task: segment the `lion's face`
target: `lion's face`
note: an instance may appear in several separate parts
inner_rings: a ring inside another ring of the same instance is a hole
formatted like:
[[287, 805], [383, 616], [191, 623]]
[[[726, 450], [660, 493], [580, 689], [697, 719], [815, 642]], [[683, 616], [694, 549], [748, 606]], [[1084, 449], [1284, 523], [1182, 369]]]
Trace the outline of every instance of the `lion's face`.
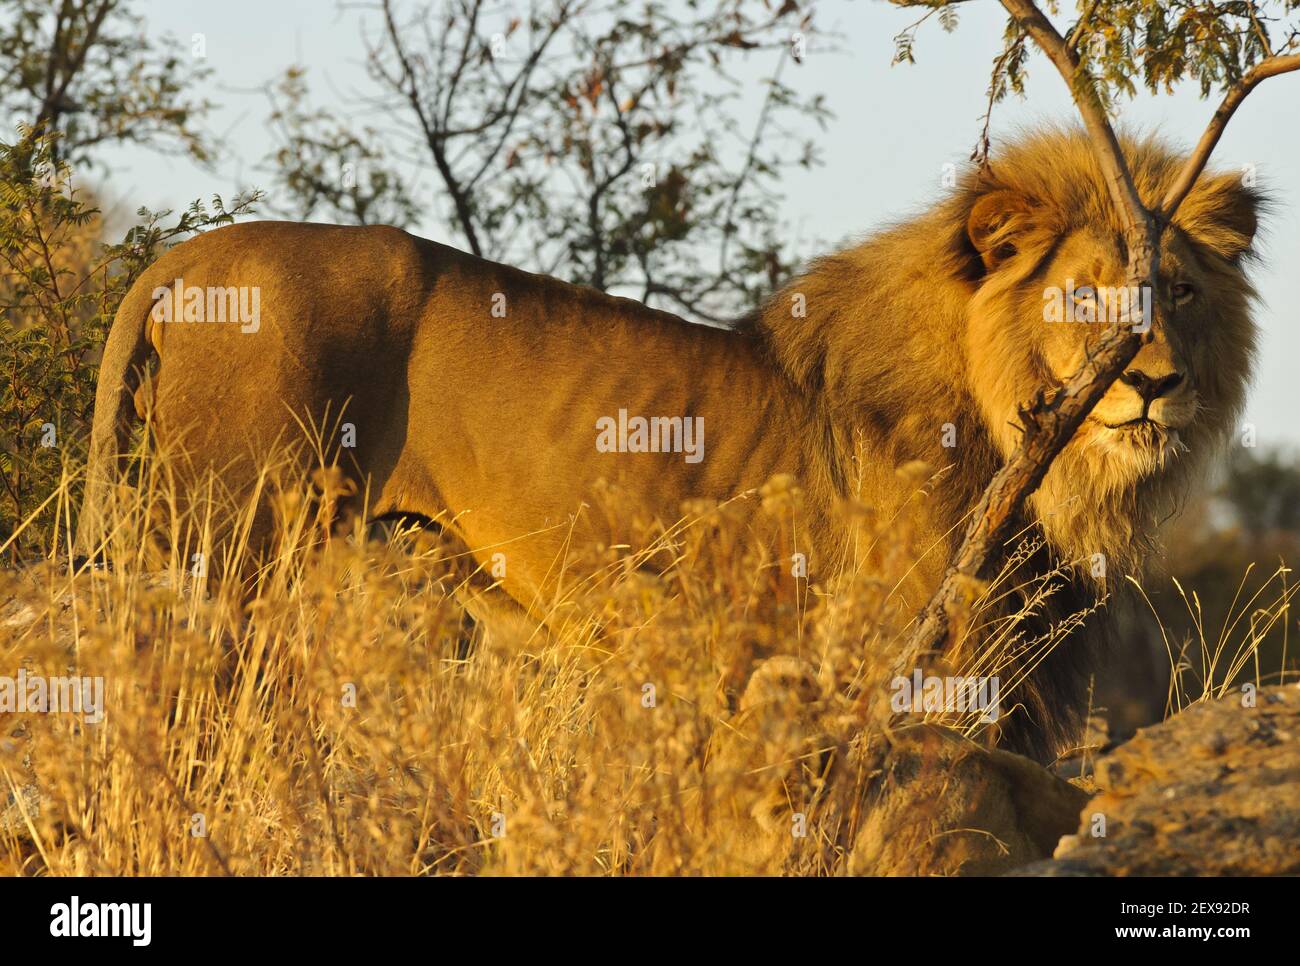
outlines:
[[[1217, 344], [1232, 336], [1230, 327], [1212, 325], [1213, 291], [1207, 293], [1207, 276], [1187, 241], [1174, 237], [1162, 252], [1159, 285], [1146, 312], [1152, 331], [1150, 340], [1100, 401], [1080, 431], [1080, 441], [1108, 464], [1112, 473], [1137, 479], [1157, 471], [1186, 450], [1185, 436], [1194, 437], [1194, 425], [1204, 409], [1199, 375], [1230, 348]], [[1059, 281], [1044, 298], [1044, 315], [1059, 306], [1061, 317], [1036, 327], [1043, 363], [1052, 381], [1063, 382], [1079, 369], [1100, 335], [1113, 306], [1132, 309], [1131, 315], [1140, 319], [1145, 307], [1124, 288], [1124, 255], [1114, 239], [1091, 228], [1071, 233], [1048, 263], [1046, 276]]]
[[1228, 430], [1246, 394], [1254, 331], [1245, 307], [1251, 292], [1238, 263], [1254, 232], [1253, 203], [1219, 179], [1190, 200], [1189, 216], [1164, 234], [1157, 288], [1149, 297], [1125, 288], [1125, 254], [1121, 234], [1107, 221], [1062, 223], [1021, 196], [996, 190], [974, 205], [970, 234], [989, 272], [972, 302], [968, 351], [985, 378], [972, 381], [991, 429], [1005, 453], [1015, 446], [1016, 407], [1032, 397], [1035, 387], [1057, 385], [1073, 375], [1116, 317], [1151, 326], [1151, 337], [1094, 409], [1069, 446], [1063, 471], [1086, 477], [1075, 481], [1075, 492], [1112, 493], [1151, 481], [1206, 452]]

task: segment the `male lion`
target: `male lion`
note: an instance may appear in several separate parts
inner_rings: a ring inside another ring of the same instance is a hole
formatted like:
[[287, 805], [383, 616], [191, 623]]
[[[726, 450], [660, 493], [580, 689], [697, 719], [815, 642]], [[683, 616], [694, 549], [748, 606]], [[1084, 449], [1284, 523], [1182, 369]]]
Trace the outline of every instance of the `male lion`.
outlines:
[[[895, 468], [918, 459], [938, 471], [936, 487], [920, 507], [922, 531], [936, 547], [917, 571], [916, 605], [936, 582], [970, 508], [1017, 438], [1017, 406], [1074, 371], [1104, 325], [1050, 319], [1104, 312], [1104, 287], [1123, 285], [1125, 252], [1102, 173], [1081, 133], [1048, 129], [1006, 147], [985, 171], [970, 170], [934, 209], [818, 261], [732, 332], [698, 326], [635, 302], [492, 263], [397, 230], [267, 222], [224, 227], [170, 250], [137, 281], [121, 305], [106, 346], [96, 402], [88, 491], [77, 541], [84, 554], [96, 550], [97, 520], [140, 370], [154, 351], [153, 430], [234, 475], [253, 479], [250, 453], [293, 427], [293, 414], [345, 413], [356, 437], [344, 463], [376, 516], [403, 512], [437, 521], [484, 566], [500, 551], [510, 563], [498, 588], [470, 600], [471, 613], [486, 620], [545, 619], [559, 563], [573, 538], [615, 542], [600, 514], [578, 512], [600, 478], [617, 478], [646, 516], [676, 520], [685, 498], [732, 498], [781, 473], [793, 474], [806, 494], [799, 542], [814, 570], [829, 573], [839, 545], [833, 507], [861, 479], [860, 499], [890, 511], [916, 495]], [[1099, 590], [1139, 568], [1163, 519], [1241, 411], [1256, 338], [1243, 264], [1250, 251], [1261, 199], [1235, 177], [1206, 175], [1189, 195], [1164, 239], [1152, 338], [1046, 475], [1023, 522], [1047, 544], [1026, 566], [1043, 574], [1061, 562], [1080, 574], [1053, 600], [1059, 614], [1087, 607]], [[1071, 734], [1088, 643], [1077, 635], [1041, 664], [1017, 696], [1027, 712], [1003, 732], [1009, 746], [1044, 757]], [[256, 290], [261, 317], [252, 324], [197, 324], [176, 318], [192, 303], [172, 290]], [[1125, 147], [1140, 193], [1159, 200], [1182, 159], [1156, 139], [1128, 139]], [[677, 417], [642, 426], [636, 418]]]

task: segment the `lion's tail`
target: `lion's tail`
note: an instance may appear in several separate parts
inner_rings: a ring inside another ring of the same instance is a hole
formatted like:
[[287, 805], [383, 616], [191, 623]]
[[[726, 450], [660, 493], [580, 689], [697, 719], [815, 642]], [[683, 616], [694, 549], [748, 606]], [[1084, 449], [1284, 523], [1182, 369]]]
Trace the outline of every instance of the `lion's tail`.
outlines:
[[147, 272], [128, 291], [119, 307], [110, 330], [100, 364], [88, 456], [85, 490], [74, 545], [75, 557], [95, 558], [104, 538], [104, 517], [113, 489], [121, 474], [121, 453], [129, 437], [134, 406], [133, 399], [152, 347], [147, 337], [147, 323], [153, 307], [152, 286], [145, 281], [151, 273]]

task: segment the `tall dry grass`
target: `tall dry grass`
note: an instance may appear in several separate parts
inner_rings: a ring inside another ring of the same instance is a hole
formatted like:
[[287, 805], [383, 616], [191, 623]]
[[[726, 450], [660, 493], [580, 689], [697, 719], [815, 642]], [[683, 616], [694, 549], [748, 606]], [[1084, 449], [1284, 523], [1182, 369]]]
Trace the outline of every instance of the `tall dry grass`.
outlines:
[[[471, 630], [457, 595], [468, 578], [466, 564], [436, 532], [395, 527], [379, 537], [358, 518], [341, 527], [330, 508], [342, 488], [336, 473], [321, 469], [308, 486], [287, 457], [264, 466], [259, 491], [275, 517], [277, 538], [269, 553], [255, 558], [247, 539], [254, 503], [233, 502], [214, 477], [180, 501], [170, 460], [142, 452], [138, 486], [114, 492], [108, 506], [107, 570], [69, 567], [65, 532], [44, 564], [0, 572], [0, 674], [101, 675], [106, 685], [105, 719], [93, 725], [72, 714], [0, 714], [0, 794], [12, 798], [0, 831], [0, 873], [30, 875], [732, 874], [845, 872], [875, 773], [870, 764], [896, 729], [935, 720], [983, 741], [990, 737], [977, 715], [929, 714], [904, 723], [889, 715], [887, 681], [916, 658], [898, 650], [914, 609], [899, 593], [922, 550], [905, 521], [851, 505], [844, 516], [851, 563], [823, 587], [790, 579], [788, 553], [795, 546], [801, 494], [783, 479], [725, 505], [691, 503], [671, 528], [640, 520], [640, 547], [573, 547], [552, 633]], [[1018, 642], [1015, 615], [999, 624], [970, 620], [988, 645], [962, 648], [968, 662], [955, 673], [996, 674], [1010, 646], [1043, 654], [1071, 629], [1065, 625], [1043, 639]], [[592, 512], [632, 515], [612, 489]], [[70, 471], [54, 499], [60, 519], [69, 520]], [[1013, 591], [995, 580], [974, 610]], [[1003, 681], [1004, 707], [1014, 702], [1014, 681]], [[1045, 590], [1021, 589], [1028, 609]]]
[[[1193, 702], [1220, 699], [1246, 685], [1281, 684], [1298, 679], [1289, 645], [1290, 604], [1300, 586], [1290, 581], [1291, 569], [1281, 562], [1251, 590], [1250, 585], [1256, 566], [1249, 563], [1232, 595], [1230, 604], [1222, 614], [1207, 614], [1197, 591], [1187, 589], [1176, 577], [1170, 580], [1185, 615], [1176, 627], [1163, 617], [1137, 581], [1131, 581], [1154, 619], [1170, 666], [1165, 714], [1176, 714]], [[1263, 647], [1272, 634], [1281, 638], [1276, 668], [1264, 666]]]

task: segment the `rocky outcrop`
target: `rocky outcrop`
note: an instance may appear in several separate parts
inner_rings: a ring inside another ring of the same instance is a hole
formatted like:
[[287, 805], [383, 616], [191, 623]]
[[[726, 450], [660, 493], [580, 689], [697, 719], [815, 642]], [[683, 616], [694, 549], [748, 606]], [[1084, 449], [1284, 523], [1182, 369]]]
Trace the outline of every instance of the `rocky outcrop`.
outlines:
[[[1300, 874], [1300, 688], [1292, 686], [1235, 692], [1231, 698], [1197, 703], [1111, 750], [1070, 783], [1021, 756], [981, 747], [948, 730], [918, 723], [883, 733], [836, 734], [813, 710], [817, 688], [809, 673], [782, 659], [768, 663], [746, 692], [741, 712], [720, 735], [712, 767], [768, 777], [768, 783], [730, 801], [731, 814], [712, 818], [732, 825], [721, 838], [744, 850], [754, 871], [768, 874], [1196, 876]], [[780, 704], [788, 732], [782, 742], [759, 742], [750, 732], [749, 721], [774, 720], [769, 709]], [[790, 833], [806, 816], [807, 836]]]
[[1238, 692], [1219, 700], [1198, 703], [1158, 725], [1138, 731], [1136, 736], [1098, 760], [1093, 778], [1100, 792], [1084, 806], [1076, 833], [1061, 840], [1052, 859], [1016, 871], [1018, 875], [1195, 876], [1236, 875], [1300, 875], [1300, 688], [1293, 685]]

